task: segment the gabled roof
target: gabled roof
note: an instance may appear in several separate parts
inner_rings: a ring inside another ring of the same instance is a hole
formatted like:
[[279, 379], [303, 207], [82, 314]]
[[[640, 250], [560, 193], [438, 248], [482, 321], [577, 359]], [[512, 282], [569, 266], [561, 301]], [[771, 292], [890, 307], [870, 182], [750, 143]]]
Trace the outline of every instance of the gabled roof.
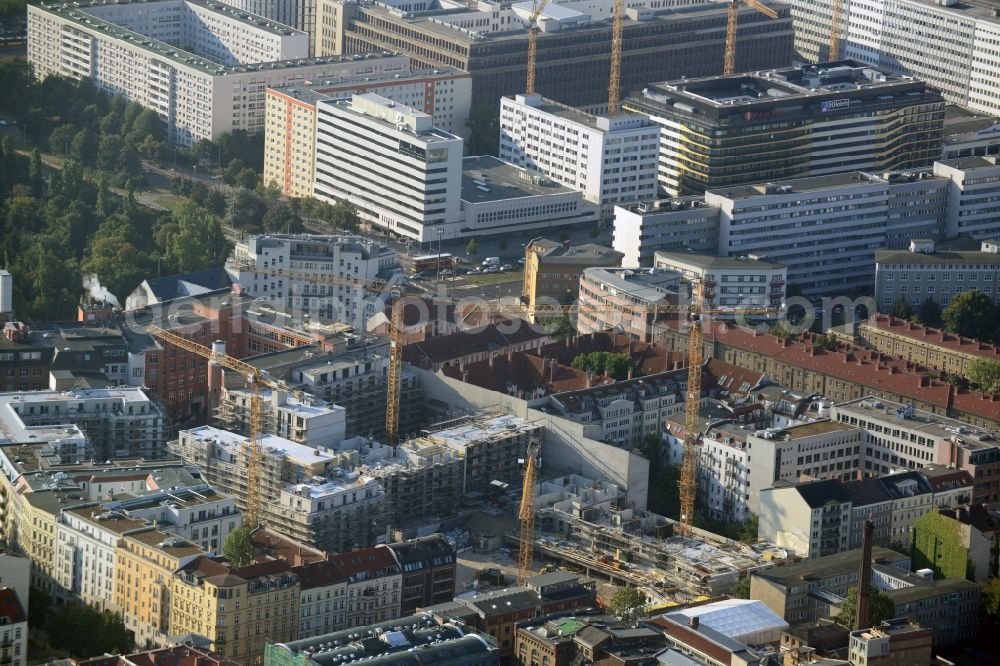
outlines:
[[916, 342], [924, 342], [954, 351], [996, 360], [1000, 360], [1000, 350], [997, 346], [937, 329], [887, 315], [879, 314], [860, 323], [861, 326], [891, 333], [912, 339]]
[[429, 367], [435, 364], [447, 362], [468, 355], [487, 352], [498, 352], [511, 346], [534, 340], [542, 340], [548, 338], [548, 334], [523, 320], [517, 319], [509, 319], [499, 324], [491, 324], [476, 332], [459, 332], [443, 336], [437, 336], [418, 342], [407, 344], [403, 350], [403, 360], [419, 367]]
[[23, 607], [14, 588], [0, 588], [0, 618], [6, 618], [8, 623], [12, 624], [26, 621], [27, 618]]
[[350, 582], [355, 582], [368, 578], [399, 573], [398, 567], [391, 551], [385, 548], [374, 547], [351, 551], [331, 556], [329, 561], [340, 569], [341, 575]]
[[219, 289], [229, 288], [233, 281], [224, 268], [220, 267], [213, 267], [200, 271], [163, 277], [146, 281], [146, 285], [156, 300], [161, 302], [183, 296], [196, 295]]

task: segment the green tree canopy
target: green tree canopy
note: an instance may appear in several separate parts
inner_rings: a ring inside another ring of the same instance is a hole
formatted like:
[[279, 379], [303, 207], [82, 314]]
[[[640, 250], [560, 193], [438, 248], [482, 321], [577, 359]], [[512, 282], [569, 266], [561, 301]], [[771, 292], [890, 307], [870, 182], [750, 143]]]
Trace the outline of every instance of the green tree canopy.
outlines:
[[981, 589], [981, 599], [980, 610], [986, 627], [994, 629], [1000, 626], [1000, 579], [994, 576], [988, 579]]
[[576, 369], [586, 371], [591, 371], [599, 375], [607, 375], [617, 380], [626, 379], [630, 371], [634, 371], [636, 366], [634, 362], [628, 354], [617, 352], [605, 352], [591, 352], [579, 355], [573, 359], [570, 366]]
[[1000, 311], [991, 298], [979, 290], [975, 289], [957, 294], [943, 311], [942, 317], [946, 330], [959, 335], [984, 341], [1000, 340]]
[[495, 104], [478, 106], [470, 112], [466, 124], [470, 131], [470, 137], [468, 143], [468, 150], [470, 155], [496, 155], [499, 147], [500, 127], [499, 106]]
[[470, 255], [476, 255], [478, 251], [478, 244], [475, 238], [471, 238], [468, 242], [466, 246], [466, 253]]
[[984, 358], [977, 358], [969, 362], [967, 369], [967, 376], [972, 386], [979, 390], [990, 393], [1000, 393], [1000, 361]]
[[[871, 592], [869, 626], [879, 626], [883, 620], [893, 619], [895, 613], [895, 605], [889, 596], [880, 590], [873, 588]], [[840, 614], [834, 619], [838, 624], [852, 630], [856, 616], [858, 587], [852, 587], [848, 591], [841, 605]]]
[[904, 297], [900, 297], [894, 304], [891, 312], [892, 316], [905, 319], [910, 319], [914, 314], [912, 308], [908, 299]]
[[619, 588], [615, 591], [607, 605], [607, 609], [614, 615], [624, 621], [629, 622], [634, 621], [643, 616], [648, 601], [646, 595], [636, 587], [629, 586]]
[[56, 608], [48, 614], [45, 624], [47, 636], [54, 646], [68, 651], [71, 656], [84, 659], [109, 653], [114, 654], [128, 654], [134, 648], [130, 633], [126, 628], [121, 616], [107, 611], [103, 612], [90, 606], [75, 604], [66, 604]]
[[751, 576], [749, 573], [742, 577], [736, 585], [730, 594], [731, 597], [742, 599], [750, 599], [751, 583]]
[[236, 567], [241, 567], [253, 562], [254, 558], [254, 548], [251, 540], [252, 528], [245, 526], [240, 526], [230, 532], [224, 544], [223, 550], [223, 554], [230, 564]]
[[932, 298], [927, 298], [922, 303], [918, 311], [917, 315], [922, 323], [931, 327], [938, 328], [942, 326], [942, 310], [937, 301]]

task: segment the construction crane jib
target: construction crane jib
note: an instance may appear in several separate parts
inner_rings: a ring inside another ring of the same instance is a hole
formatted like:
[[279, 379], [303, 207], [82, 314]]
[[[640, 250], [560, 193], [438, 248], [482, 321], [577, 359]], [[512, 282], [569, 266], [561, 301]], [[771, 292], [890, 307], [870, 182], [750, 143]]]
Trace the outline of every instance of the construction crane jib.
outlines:
[[217, 348], [209, 348], [174, 333], [155, 326], [150, 326], [147, 332], [163, 342], [206, 359], [210, 362], [238, 373], [243, 377], [251, 393], [250, 402], [250, 436], [245, 448], [245, 454], [248, 460], [247, 477], [247, 495], [244, 519], [246, 525], [252, 527], [259, 523], [261, 503], [259, 480], [262, 472], [263, 451], [262, 442], [264, 426], [263, 400], [261, 396], [261, 386], [289, 392], [301, 401], [305, 395], [300, 391], [293, 389], [282, 382], [265, 376], [254, 366], [232, 357]]
[[519, 510], [520, 528], [519, 539], [520, 545], [519, 550], [518, 585], [524, 585], [531, 572], [533, 561], [534, 532], [535, 512], [534, 507], [540, 446], [536, 441], [529, 442], [524, 465], [522, 496]]

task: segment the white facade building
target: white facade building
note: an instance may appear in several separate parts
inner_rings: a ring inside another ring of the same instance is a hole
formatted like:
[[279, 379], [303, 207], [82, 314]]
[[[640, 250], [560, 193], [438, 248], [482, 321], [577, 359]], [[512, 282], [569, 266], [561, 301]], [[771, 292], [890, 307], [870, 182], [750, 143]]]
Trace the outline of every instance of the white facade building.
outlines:
[[315, 32], [316, 0], [231, 0], [227, 3], [241, 11], [262, 16], [278, 23], [292, 27], [309, 35], [309, 55], [315, 54]]
[[657, 199], [631, 204], [616, 206], [614, 210], [613, 248], [624, 254], [623, 265], [648, 267], [653, 266], [655, 250], [666, 250], [685, 251], [689, 249], [700, 252], [716, 252], [719, 231], [719, 208], [706, 203], [701, 195], [672, 199]]
[[142, 3], [33, 5], [28, 8], [28, 58], [38, 78], [55, 75], [92, 79], [99, 90], [122, 95], [156, 111], [166, 123], [169, 141], [187, 146], [240, 128], [252, 133], [264, 131], [266, 87], [299, 84], [307, 80], [408, 70], [408, 57], [387, 54], [309, 59], [309, 35], [260, 16], [244, 13], [227, 5], [199, 0], [154, 0]]
[[[980, 1], [962, 2], [955, 0], [853, 0], [842, 3], [842, 41], [839, 55], [894, 72], [918, 77], [941, 91], [946, 101], [993, 114], [1000, 113], [1000, 89], [995, 85], [1000, 76], [1000, 21], [994, 12], [995, 6]], [[796, 52], [809, 61], [827, 60], [834, 0], [791, 0]]]
[[503, 98], [501, 102], [499, 155], [501, 159], [542, 174], [564, 185], [582, 191], [587, 199], [602, 205], [606, 217], [610, 217], [613, 204], [649, 199], [656, 195], [660, 129], [645, 116], [625, 113], [609, 116], [594, 116], [543, 98], [536, 93]]
[[67, 509], [60, 513], [56, 526], [55, 544], [56, 580], [74, 599], [102, 610], [119, 611], [114, 602], [114, 592], [116, 557], [116, 546], [124, 535], [148, 527], [146, 520], [130, 518], [121, 513], [109, 511], [100, 506], [93, 505], [77, 508]]
[[[332, 405], [304, 394], [301, 399], [285, 391], [273, 390], [262, 390], [261, 395], [265, 412], [265, 431], [299, 443], [318, 448], [336, 448], [345, 437], [346, 427], [346, 409], [337, 405]], [[246, 389], [223, 389], [216, 415], [228, 430], [245, 433], [250, 431], [250, 407], [251, 393]]]
[[654, 256], [654, 267], [678, 271], [686, 280], [699, 280], [702, 286], [701, 291], [703, 306], [707, 308], [749, 307], [760, 308], [778, 308], [784, 302], [787, 282], [787, 268], [779, 263], [767, 261], [754, 256], [724, 257], [683, 252], [667, 252], [657, 251]]
[[[234, 281], [250, 296], [267, 300], [286, 310], [308, 313], [313, 318], [346, 322], [363, 329], [368, 317], [383, 310], [381, 300], [387, 292], [370, 284], [379, 278], [391, 284], [400, 280], [402, 275], [394, 251], [374, 240], [356, 236], [326, 236], [303, 234], [272, 234], [252, 237], [236, 244], [233, 257], [226, 265]], [[355, 287], [340, 282], [358, 281], [359, 286]], [[324, 276], [330, 279], [329, 284], [323, 283]]]
[[315, 197], [332, 203], [345, 199], [356, 207], [361, 218], [376, 227], [422, 242], [459, 235], [463, 139], [433, 127], [430, 115], [373, 93], [352, 95], [350, 100], [317, 102], [317, 138], [315, 164]]

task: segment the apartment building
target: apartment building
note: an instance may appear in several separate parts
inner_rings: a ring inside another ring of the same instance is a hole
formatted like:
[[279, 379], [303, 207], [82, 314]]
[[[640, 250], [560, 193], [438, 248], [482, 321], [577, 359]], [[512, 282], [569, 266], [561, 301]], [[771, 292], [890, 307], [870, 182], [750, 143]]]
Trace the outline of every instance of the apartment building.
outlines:
[[611, 330], [621, 332], [640, 342], [652, 342], [653, 323], [662, 316], [657, 307], [675, 304], [688, 297], [686, 293], [681, 297], [680, 272], [660, 269], [604, 268], [586, 268], [580, 278], [577, 331], [582, 334]]
[[210, 486], [201, 484], [187, 487], [172, 487], [145, 493], [137, 497], [127, 497], [103, 501], [98, 516], [103, 513], [152, 523], [162, 531], [171, 533], [197, 545], [207, 552], [221, 553], [229, 533], [241, 525], [243, 517], [237, 508], [235, 498], [220, 493]]
[[295, 566], [293, 570], [299, 581], [300, 587], [300, 612], [297, 636], [303, 638], [346, 628], [346, 613], [347, 579], [335, 565], [326, 559]]
[[[332, 405], [303, 393], [296, 394], [276, 389], [260, 390], [264, 415], [264, 431], [313, 448], [336, 448], [345, 437], [346, 429], [346, 409], [338, 405]], [[217, 424], [221, 429], [249, 436], [250, 428], [250, 410], [251, 392], [246, 389], [232, 389], [222, 388], [215, 412]]]
[[971, 502], [992, 502], [1000, 495], [1000, 449], [996, 444], [994, 430], [974, 427], [965, 423], [897, 402], [869, 397], [834, 405], [831, 410], [831, 419], [864, 429], [863, 467], [865, 475], [885, 475], [899, 469], [922, 469], [933, 465], [950, 467], [967, 472], [974, 481]]
[[951, 299], [963, 292], [975, 289], [981, 291], [995, 301], [1000, 302], [1000, 242], [983, 240], [979, 243], [963, 241], [938, 245], [931, 239], [911, 241], [909, 250], [888, 250], [875, 252], [875, 300], [880, 311], [890, 311], [896, 302], [906, 299], [915, 310], [928, 299], [936, 302], [942, 309], [948, 305]]
[[586, 244], [575, 246], [541, 237], [532, 240], [525, 247], [524, 278], [522, 296], [526, 301], [530, 321], [535, 322], [535, 308], [571, 302], [578, 296], [580, 276], [586, 268], [604, 266], [620, 266], [623, 257], [622, 253], [597, 244]]
[[286, 196], [309, 197], [313, 196], [316, 134], [316, 102], [346, 97], [359, 92], [374, 92], [395, 102], [418, 109], [431, 116], [432, 125], [457, 136], [466, 137], [471, 94], [471, 75], [455, 68], [442, 67], [431, 70], [383, 72], [354, 77], [346, 77], [277, 88], [268, 88], [266, 92], [265, 148], [263, 182], [277, 184]]
[[683, 411], [687, 370], [675, 370], [583, 389], [554, 393], [548, 397], [542, 409], [584, 424], [587, 437], [627, 448], [640, 447], [650, 435], [659, 435], [667, 418]]
[[877, 314], [857, 323], [856, 339], [884, 353], [918, 363], [924, 367], [966, 377], [969, 362], [977, 359], [1000, 360], [1000, 350], [994, 345], [950, 333], [889, 315]]
[[27, 598], [22, 602], [15, 590], [11, 588], [5, 587], [0, 589], [0, 637], [0, 659], [11, 666], [23, 666], [27, 665], [28, 647], [28, 633]]
[[62, 391], [39, 391], [12, 393], [0, 393], [0, 419], [5, 425], [5, 436], [0, 441], [4, 443], [33, 443], [32, 431], [37, 427], [52, 428], [62, 425], [78, 427], [87, 440], [80, 457], [157, 459], [165, 457], [164, 413], [158, 404], [148, 397], [144, 389], [136, 387], [121, 387]]
[[147, 521], [107, 511], [99, 505], [93, 504], [89, 506], [75, 507], [62, 512], [56, 525], [55, 580], [72, 599], [95, 607], [101, 610], [115, 611], [118, 607], [114, 604], [116, 555], [118, 542], [126, 534], [147, 528]]
[[657, 193], [657, 165], [661, 129], [646, 117], [638, 114], [619, 113], [612, 116], [596, 116], [554, 102], [536, 93], [505, 97], [501, 100], [499, 154], [501, 159], [542, 174], [566, 186], [583, 191], [587, 199], [601, 205], [603, 216], [610, 217], [615, 204], [651, 198]]
[[700, 254], [689, 252], [675, 252], [655, 251], [653, 267], [679, 272], [688, 281], [698, 281], [701, 285], [702, 306], [706, 309], [722, 309], [740, 307], [777, 309], [784, 303], [787, 285], [787, 267], [777, 262], [769, 261], [755, 255], [743, 255], [731, 257], [718, 257], [713, 254]]
[[671, 199], [655, 199], [616, 207], [614, 211], [613, 248], [624, 254], [622, 265], [648, 267], [654, 266], [654, 253], [658, 250], [687, 251], [715, 253], [718, 241], [720, 209], [705, 202], [702, 196], [691, 196]]
[[251, 237], [236, 244], [233, 257], [227, 262], [227, 269], [246, 295], [272, 302], [278, 309], [308, 314], [313, 318], [325, 321], [347, 322], [362, 330], [369, 317], [384, 309], [385, 290], [377, 286], [382, 280], [387, 289], [402, 278], [395, 252], [375, 240], [358, 236], [333, 236], [302, 234], [270, 234]]
[[[1000, 23], [988, 3], [975, 0], [971, 2], [906, 0], [899, 2], [877, 1], [844, 6], [842, 12], [840, 53], [859, 62], [903, 75], [919, 77], [941, 92], [948, 102], [992, 114], [1000, 113], [1000, 97], [993, 83], [1000, 74], [1000, 61], [995, 47], [1000, 39]], [[795, 49], [805, 60], [820, 61], [827, 59], [834, 0], [791, 0], [792, 14], [795, 27]], [[919, 26], [919, 33], [914, 33], [913, 26]]]
[[[754, 572], [751, 577], [751, 598], [762, 601], [775, 612], [792, 624], [815, 620], [819, 617], [829, 616], [829, 606], [824, 607], [824, 597], [826, 593], [842, 598], [850, 588], [858, 586], [861, 552], [859, 548], [823, 557], [806, 560], [784, 566]], [[903, 575], [911, 570], [912, 563], [909, 555], [876, 545], [872, 548], [873, 579], [880, 575], [884, 576], [889, 572], [898, 575]]]
[[883, 620], [878, 626], [850, 632], [849, 654], [851, 663], [879, 666], [894, 663], [930, 664], [932, 657], [933, 630], [923, 627], [916, 622], [905, 618], [898, 618], [890, 620]]
[[282, 25], [290, 27], [307, 34], [309, 38], [309, 48], [307, 53], [311, 55], [315, 52], [315, 24], [316, 0], [233, 0], [230, 5], [240, 11], [261, 16]]
[[317, 142], [314, 196], [331, 203], [345, 199], [356, 207], [361, 218], [373, 226], [422, 242], [438, 239], [437, 229], [444, 229], [446, 237], [453, 238], [457, 232], [448, 228], [460, 218], [460, 208], [463, 142], [461, 138], [433, 127], [431, 115], [412, 107], [397, 103], [376, 93], [353, 94], [349, 100], [317, 101]]
[[454, 550], [447, 540], [439, 534], [377, 546], [391, 551], [401, 575], [400, 615], [404, 615], [415, 612], [419, 608], [447, 602], [454, 597], [456, 589], [456, 558]]
[[[263, 437], [263, 472], [260, 477], [261, 508], [260, 515], [262, 523], [297, 541], [326, 550], [341, 551], [374, 544], [376, 536], [384, 530], [385, 492], [374, 478], [334, 468], [334, 453], [296, 443], [274, 435]], [[180, 432], [178, 441], [170, 443], [174, 452], [189, 464], [198, 465], [204, 478], [214, 487], [234, 497], [244, 511], [247, 493], [248, 461], [243, 453], [247, 437], [212, 427], [205, 426]]]
[[256, 562], [240, 567], [234, 567], [221, 558], [200, 555], [175, 568], [167, 580], [171, 601], [169, 611], [169, 626], [173, 635], [197, 634], [210, 639], [213, 650], [245, 666], [251, 666], [260, 662], [268, 643], [287, 641], [297, 637], [300, 599], [300, 583], [290, 564], [283, 559], [272, 559]]
[[[456, 67], [473, 74], [472, 106], [497, 105], [502, 97], [524, 93], [530, 6], [476, 4], [457, 12], [435, 3], [392, 0], [374, 5], [328, 0], [317, 0], [317, 55], [399, 50], [412, 58], [414, 68]], [[670, 3], [644, 2], [628, 7], [623, 28], [621, 90], [638, 90], [650, 81], [714, 75], [722, 71], [727, 12], [716, 4], [682, 0]], [[536, 88], [543, 96], [574, 106], [605, 105], [607, 97], [613, 1], [581, 2], [572, 1], [547, 4], [540, 15], [537, 45]], [[745, 36], [740, 43], [740, 70], [756, 70], [784, 65], [791, 61], [791, 23], [786, 5], [773, 5], [780, 18], [773, 20], [747, 8], [740, 8], [738, 18]]]
[[882, 172], [927, 166], [940, 157], [944, 109], [942, 96], [919, 79], [889, 74], [858, 62], [847, 60], [710, 78], [689, 78], [650, 85], [641, 94], [624, 100], [625, 109], [647, 115], [662, 128], [659, 173], [659, 185], [670, 196], [700, 194], [710, 190], [752, 183], [863, 170]]
[[346, 581], [346, 594], [344, 610], [344, 627], [359, 627], [399, 618], [402, 592], [402, 572], [391, 551], [380, 547], [338, 553], [330, 558]]
[[[116, 546], [114, 606], [123, 618], [126, 628], [134, 633], [136, 643], [160, 644], [168, 636], [187, 632], [172, 621], [174, 597], [172, 580], [176, 571], [191, 562], [200, 559], [204, 552], [201, 548], [179, 537], [160, 531], [153, 527], [122, 535]], [[213, 604], [197, 605], [198, 613], [214, 611]]]
[[157, 0], [145, 3], [58, 5], [34, 5], [28, 12], [28, 58], [39, 78], [54, 74], [91, 79], [101, 91], [122, 94], [157, 112], [166, 123], [168, 138], [173, 143], [189, 147], [201, 139], [217, 139], [219, 135], [238, 129], [253, 133], [264, 132], [266, 87], [298, 84], [311, 80], [409, 69], [408, 59], [388, 53], [309, 59], [309, 34], [232, 7], [203, 0]]
[[789, 549], [806, 558], [813, 559], [847, 550], [850, 541], [851, 513], [851, 501], [841, 482], [836, 480], [827, 480], [793, 485], [786, 483], [764, 488], [759, 492], [759, 536], [776, 544]]

